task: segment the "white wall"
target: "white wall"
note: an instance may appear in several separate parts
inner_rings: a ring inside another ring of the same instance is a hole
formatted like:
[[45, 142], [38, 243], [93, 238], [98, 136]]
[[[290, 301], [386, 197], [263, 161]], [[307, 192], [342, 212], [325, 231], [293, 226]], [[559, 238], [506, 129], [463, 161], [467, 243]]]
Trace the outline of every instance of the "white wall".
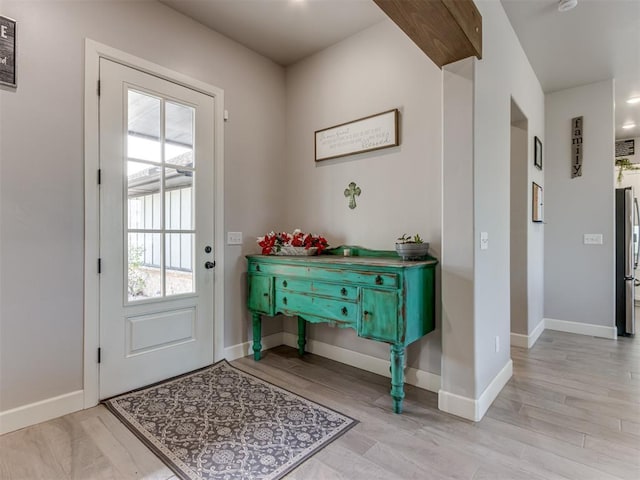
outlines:
[[[226, 266], [225, 345], [233, 345], [250, 339], [244, 292], [246, 264], [242, 254], [255, 251], [254, 237], [277, 223], [280, 212], [272, 206], [282, 204], [285, 196], [280, 179], [284, 155], [284, 69], [265, 58], [156, 2], [70, 1], [31, 1], [3, 0], [2, 14], [18, 20], [18, 89], [0, 88], [0, 226], [0, 265], [0, 411], [82, 389], [83, 317], [83, 116], [84, 38], [87, 37], [224, 89], [230, 120], [225, 125], [225, 206], [226, 230], [245, 232], [244, 247], [224, 247]], [[265, 334], [282, 329], [278, 321], [265, 328]]]
[[[484, 0], [476, 2], [483, 18], [483, 60], [476, 62], [475, 105], [475, 166], [474, 171], [476, 240], [482, 231], [489, 232], [489, 250], [480, 250], [479, 240], [475, 242], [476, 260], [475, 319], [476, 335], [476, 395], [480, 395], [509, 359], [510, 315], [509, 283], [510, 237], [510, 102], [512, 97], [529, 121], [528, 158], [527, 166], [529, 182], [534, 181], [543, 186], [544, 174], [533, 166], [533, 136], [539, 136], [544, 144], [544, 94], [500, 3]], [[529, 332], [542, 320], [543, 248], [543, 225], [528, 223], [528, 256], [527, 263], [529, 298]], [[495, 353], [495, 336], [500, 338], [500, 351]], [[531, 204], [531, 192], [529, 188], [527, 204]]]
[[[443, 353], [441, 383], [441, 390], [468, 398], [475, 398], [474, 294], [475, 266], [474, 208], [474, 167], [473, 106], [475, 59], [469, 58], [444, 66], [443, 73], [443, 197], [441, 283], [442, 297], [442, 347]], [[448, 410], [443, 404], [439, 406], [443, 409]]]
[[[498, 374], [509, 374], [510, 312], [510, 169], [511, 98], [515, 101], [529, 121], [527, 179], [543, 185], [543, 172], [535, 171], [532, 163], [534, 134], [544, 140], [544, 96], [538, 81], [499, 2], [478, 0], [476, 4], [483, 18], [483, 59], [475, 61], [473, 101], [469, 108], [473, 116], [473, 154], [459, 159], [448, 157], [445, 146], [444, 164], [454, 161], [472, 162], [473, 178], [473, 268], [473, 296], [460, 296], [458, 301], [472, 305], [473, 319], [469, 329], [455, 328], [443, 332], [443, 372], [440, 404], [446, 409], [469, 415], [468, 408], [475, 408], [470, 413], [481, 416], [488, 403], [475, 403], [494, 380], [507, 381]], [[543, 227], [530, 224], [527, 229], [528, 241], [527, 267], [528, 283], [529, 322], [539, 323], [542, 319], [542, 297]], [[472, 337], [473, 360], [465, 366], [473, 371], [472, 377], [456, 374], [456, 369], [447, 365], [455, 360], [456, 346], [468, 344], [465, 337]], [[480, 232], [488, 232], [489, 249], [480, 250]], [[449, 236], [446, 226], [450, 221], [445, 211], [443, 238]], [[450, 317], [452, 324], [463, 325], [466, 319]], [[443, 257], [447, 259], [449, 244], [446, 240], [443, 244]], [[447, 294], [443, 271], [443, 302]], [[522, 193], [530, 204], [530, 190]], [[495, 348], [496, 336], [499, 340], [499, 352]], [[443, 404], [443, 398], [451, 400], [448, 406]], [[457, 313], [467, 310], [457, 305]], [[501, 385], [490, 390], [495, 394]]]
[[[287, 103], [286, 206], [286, 223], [273, 227], [290, 229], [297, 227], [309, 231], [325, 233], [332, 245], [351, 244], [376, 249], [393, 250], [395, 239], [404, 233], [418, 234], [431, 243], [431, 254], [440, 257], [441, 189], [441, 71], [388, 19], [288, 68], [286, 73]], [[393, 108], [400, 109], [400, 147], [314, 163], [314, 131]], [[388, 345], [358, 338], [353, 331], [315, 325], [308, 328], [310, 338], [383, 358], [389, 357]], [[436, 373], [440, 372], [440, 348], [438, 334], [434, 332], [415, 344], [409, 351], [408, 365]], [[357, 207], [351, 211], [343, 192], [351, 180], [361, 187], [363, 193], [356, 199]], [[286, 331], [295, 331], [294, 322], [286, 321]]]
[[[609, 80], [546, 94], [546, 158], [545, 219], [546, 223], [545, 252], [545, 317], [555, 319], [610, 327], [614, 325], [614, 196], [613, 181], [614, 133], [613, 80]], [[570, 175], [571, 118], [583, 115], [583, 176], [573, 179]], [[583, 233], [603, 233], [604, 245], [583, 245]]]

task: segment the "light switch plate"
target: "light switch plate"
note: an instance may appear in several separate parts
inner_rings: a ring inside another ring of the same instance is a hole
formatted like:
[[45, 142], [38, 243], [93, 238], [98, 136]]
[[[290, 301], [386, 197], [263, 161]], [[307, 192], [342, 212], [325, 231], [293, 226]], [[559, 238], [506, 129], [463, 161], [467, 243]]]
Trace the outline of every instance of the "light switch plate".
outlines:
[[583, 237], [583, 243], [586, 245], [602, 245], [603, 243], [603, 234], [592, 234], [594, 233], [589, 234], [585, 233]]
[[230, 245], [242, 245], [243, 241], [243, 236], [242, 232], [227, 232], [227, 244]]
[[487, 250], [489, 247], [489, 241], [488, 232], [480, 232], [480, 246], [481, 250]]

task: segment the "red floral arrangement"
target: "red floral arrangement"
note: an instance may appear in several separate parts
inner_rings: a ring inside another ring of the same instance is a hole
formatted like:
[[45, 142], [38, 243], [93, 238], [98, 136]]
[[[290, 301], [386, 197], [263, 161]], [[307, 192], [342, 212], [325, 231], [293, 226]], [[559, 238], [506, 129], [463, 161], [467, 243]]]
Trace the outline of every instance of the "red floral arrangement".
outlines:
[[290, 234], [285, 232], [278, 233], [272, 232], [262, 237], [257, 237], [257, 243], [262, 249], [262, 254], [265, 255], [277, 254], [281, 251], [283, 247], [303, 247], [306, 251], [312, 248], [316, 249], [316, 253], [319, 254], [329, 246], [328, 242], [323, 236], [304, 233], [301, 230], [297, 229]]

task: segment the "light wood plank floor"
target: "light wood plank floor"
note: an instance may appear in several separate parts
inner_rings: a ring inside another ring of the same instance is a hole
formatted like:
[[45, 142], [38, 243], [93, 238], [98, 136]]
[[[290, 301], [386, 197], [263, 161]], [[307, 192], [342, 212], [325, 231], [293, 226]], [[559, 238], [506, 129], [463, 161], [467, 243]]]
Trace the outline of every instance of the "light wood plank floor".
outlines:
[[[389, 379], [312, 355], [299, 359], [294, 348], [280, 347], [266, 352], [262, 361], [256, 362], [248, 357], [232, 362], [238, 367], [358, 419], [358, 425], [289, 474], [288, 479], [435, 479], [507, 479], [511, 480], [568, 479], [591, 480], [640, 479], [640, 340], [623, 338], [617, 341], [546, 331], [531, 350], [511, 348], [515, 374], [481, 422], [469, 422], [438, 411], [436, 394], [408, 386], [404, 415], [390, 413]], [[0, 437], [0, 479], [174, 479], [173, 474], [103, 407], [99, 406], [9, 434]]]

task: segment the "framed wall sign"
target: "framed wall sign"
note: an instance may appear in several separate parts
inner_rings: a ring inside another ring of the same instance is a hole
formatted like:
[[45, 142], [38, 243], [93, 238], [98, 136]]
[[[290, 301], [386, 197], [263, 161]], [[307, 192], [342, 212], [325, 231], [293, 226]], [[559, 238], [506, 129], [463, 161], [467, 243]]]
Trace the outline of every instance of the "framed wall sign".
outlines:
[[571, 123], [571, 178], [582, 177], [583, 153], [583, 116], [572, 118]]
[[366, 117], [317, 131], [315, 133], [315, 162], [365, 152], [387, 148], [399, 145], [398, 126], [398, 108]]
[[7, 17], [0, 16], [0, 84], [16, 87], [16, 21]]
[[532, 182], [532, 221], [538, 223], [543, 223], [543, 188], [535, 182]]
[[635, 150], [634, 139], [628, 139], [626, 140], [620, 140], [615, 142], [615, 157], [624, 157], [632, 155], [635, 155]]
[[536, 136], [534, 138], [534, 164], [538, 169], [542, 170], [542, 143], [540, 139]]

